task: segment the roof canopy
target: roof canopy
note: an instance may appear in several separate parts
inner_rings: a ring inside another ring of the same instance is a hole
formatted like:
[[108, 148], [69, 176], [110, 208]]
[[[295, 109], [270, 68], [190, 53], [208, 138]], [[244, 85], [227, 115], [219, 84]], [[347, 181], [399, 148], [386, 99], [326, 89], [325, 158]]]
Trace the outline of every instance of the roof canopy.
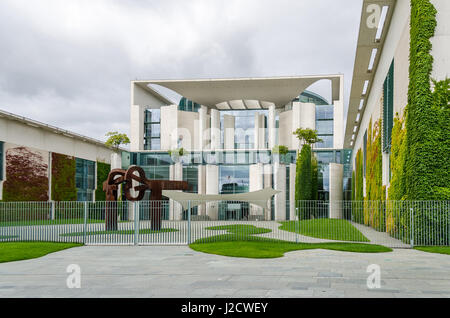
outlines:
[[[211, 108], [224, 109], [255, 109], [268, 108], [270, 104], [275, 104], [276, 107], [283, 107], [297, 97], [311, 85], [318, 81], [325, 79], [332, 81], [332, 99], [337, 100], [341, 99], [341, 79], [342, 75], [326, 75], [321, 76], [280, 77], [258, 78], [207, 79], [181, 80], [162, 80], [134, 81], [135, 84], [142, 87], [154, 84], [162, 86], [172, 90], [192, 101]], [[149, 88], [149, 92], [155, 91]]]
[[189, 208], [189, 201], [191, 208], [202, 204], [206, 202], [217, 201], [243, 201], [251, 203], [259, 206], [263, 208], [267, 208], [267, 204], [271, 197], [276, 194], [281, 192], [269, 187], [262, 190], [255, 191], [246, 193], [232, 194], [205, 195], [201, 194], [189, 193], [171, 190], [163, 190], [162, 195], [180, 203], [183, 207], [183, 209]]

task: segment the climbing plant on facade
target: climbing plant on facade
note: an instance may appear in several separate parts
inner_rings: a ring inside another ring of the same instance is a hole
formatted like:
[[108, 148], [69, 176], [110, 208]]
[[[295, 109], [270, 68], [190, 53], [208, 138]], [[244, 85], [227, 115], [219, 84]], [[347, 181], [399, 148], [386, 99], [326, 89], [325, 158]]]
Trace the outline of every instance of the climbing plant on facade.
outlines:
[[108, 176], [109, 173], [111, 169], [111, 165], [109, 164], [97, 161], [97, 178], [96, 182], [97, 186], [95, 192], [95, 197], [96, 201], [106, 201], [106, 194], [104, 190], [103, 192], [103, 182], [107, 180]]
[[77, 192], [75, 180], [76, 166], [76, 162], [74, 157], [56, 153], [52, 153], [52, 200], [57, 201], [77, 201]]
[[406, 153], [405, 170], [406, 198], [410, 200], [426, 200], [439, 199], [440, 189], [449, 187], [450, 179], [448, 168], [450, 161], [450, 141], [448, 133], [450, 117], [448, 109], [448, 80], [434, 83], [435, 88], [434, 93], [431, 88], [431, 74], [433, 66], [433, 57], [431, 53], [432, 45], [430, 40], [434, 35], [437, 23], [436, 16], [437, 11], [429, 0], [411, 0], [410, 41], [410, 54], [408, 100], [406, 123]]
[[48, 201], [48, 166], [44, 161], [43, 155], [26, 147], [9, 148], [6, 152], [6, 180], [3, 186], [3, 201]]

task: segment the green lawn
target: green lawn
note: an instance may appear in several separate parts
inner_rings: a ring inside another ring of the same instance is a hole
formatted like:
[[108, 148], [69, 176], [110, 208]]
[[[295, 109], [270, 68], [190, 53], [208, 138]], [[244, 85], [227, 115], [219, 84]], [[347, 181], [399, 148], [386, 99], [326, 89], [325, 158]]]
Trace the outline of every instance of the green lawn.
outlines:
[[423, 251], [425, 252], [434, 253], [445, 254], [450, 255], [450, 246], [416, 246], [418, 247], [413, 247], [417, 250]]
[[237, 240], [232, 234], [230, 237], [216, 237], [216, 242], [212, 239], [203, 239], [190, 244], [190, 248], [196, 251], [212, 254], [234, 257], [257, 258], [273, 258], [282, 257], [287, 252], [311, 249], [325, 249], [350, 252], [369, 253], [389, 252], [393, 250], [384, 246], [358, 243], [341, 243], [337, 242], [329, 243], [295, 243], [263, 238], [250, 238]]
[[[127, 235], [131, 235], [135, 233], [135, 231], [133, 230], [117, 230], [115, 231], [94, 231], [86, 232], [86, 235], [101, 235], [114, 234]], [[177, 229], [169, 228], [165, 228], [157, 231], [149, 229], [141, 229], [139, 230], [139, 234], [153, 234], [160, 233], [173, 232], [177, 232], [178, 230]], [[61, 236], [83, 236], [85, 232], [73, 232], [71, 233], [67, 233], [59, 235]]]
[[234, 224], [230, 225], [219, 226], [209, 227], [205, 228], [208, 230], [220, 230], [224, 231], [224, 230], [228, 231], [228, 233], [242, 236], [257, 234], [262, 234], [271, 232], [271, 230], [266, 228], [257, 227], [253, 225], [239, 224]]
[[30, 259], [40, 257], [55, 252], [74, 247], [78, 247], [84, 245], [77, 243], [68, 243], [46, 242], [5, 242], [0, 244], [0, 263], [16, 261]]
[[325, 239], [346, 241], [365, 242], [370, 242], [366, 237], [349, 222], [347, 220], [337, 219], [310, 219], [312, 220], [289, 221], [279, 222], [282, 224], [278, 229], [292, 232], [311, 237]]
[[[82, 218], [73, 218], [69, 219], [65, 219], [47, 220], [35, 220], [13, 221], [4, 221], [0, 222], [0, 227], [9, 226], [22, 226], [45, 225], [49, 225], [72, 224], [84, 224], [84, 219]], [[87, 223], [91, 224], [94, 223], [105, 223], [105, 220], [95, 219], [89, 219], [88, 218]], [[127, 222], [129, 221], [119, 221], [119, 223]]]

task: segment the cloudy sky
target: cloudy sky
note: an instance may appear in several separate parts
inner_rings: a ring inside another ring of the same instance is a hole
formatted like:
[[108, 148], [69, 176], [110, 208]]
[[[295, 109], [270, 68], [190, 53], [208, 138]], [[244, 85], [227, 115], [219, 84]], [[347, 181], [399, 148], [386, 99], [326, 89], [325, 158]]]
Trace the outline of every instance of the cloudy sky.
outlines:
[[[106, 132], [115, 130], [129, 134], [130, 80], [141, 79], [211, 78], [232, 77], [283, 76], [344, 73], [346, 104], [348, 100], [362, 5], [363, 0], [134, 0], [0, 0], [0, 109], [102, 140]], [[329, 83], [320, 81], [310, 89], [329, 98]]]

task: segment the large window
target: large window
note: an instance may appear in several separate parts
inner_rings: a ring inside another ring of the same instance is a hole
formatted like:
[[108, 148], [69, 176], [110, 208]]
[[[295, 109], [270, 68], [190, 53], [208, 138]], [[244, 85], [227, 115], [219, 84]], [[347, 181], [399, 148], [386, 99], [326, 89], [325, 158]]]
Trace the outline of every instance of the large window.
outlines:
[[249, 165], [243, 165], [227, 166], [223, 165], [219, 167], [219, 190], [220, 194], [245, 193], [249, 191]]
[[161, 126], [160, 109], [145, 109], [144, 126], [144, 150], [160, 150], [161, 146], [160, 142], [161, 130]]
[[383, 151], [389, 154], [391, 145], [391, 136], [393, 125], [393, 117], [394, 119], [393, 111], [394, 107], [393, 106], [393, 100], [394, 78], [394, 61], [392, 61], [388, 74], [384, 82], [383, 89], [383, 123], [382, 127], [383, 129]]
[[265, 140], [268, 140], [267, 120], [268, 112], [267, 110], [234, 110], [232, 111], [220, 111], [221, 138], [221, 143], [224, 144], [224, 115], [230, 115], [235, 117], [235, 139], [234, 141], [235, 145], [235, 149], [254, 149], [254, 138], [255, 116], [256, 113], [264, 114], [265, 116], [264, 126]]
[[93, 201], [93, 194], [95, 187], [95, 162], [93, 161], [76, 158], [76, 173], [75, 177], [77, 192], [77, 201]]
[[334, 125], [333, 116], [333, 105], [316, 105], [316, 129], [318, 132], [318, 137], [323, 140], [315, 144], [314, 148], [333, 148], [333, 129]]
[[197, 193], [198, 193], [198, 166], [183, 166], [183, 181], [187, 181], [189, 185], [189, 189], [184, 192]]

